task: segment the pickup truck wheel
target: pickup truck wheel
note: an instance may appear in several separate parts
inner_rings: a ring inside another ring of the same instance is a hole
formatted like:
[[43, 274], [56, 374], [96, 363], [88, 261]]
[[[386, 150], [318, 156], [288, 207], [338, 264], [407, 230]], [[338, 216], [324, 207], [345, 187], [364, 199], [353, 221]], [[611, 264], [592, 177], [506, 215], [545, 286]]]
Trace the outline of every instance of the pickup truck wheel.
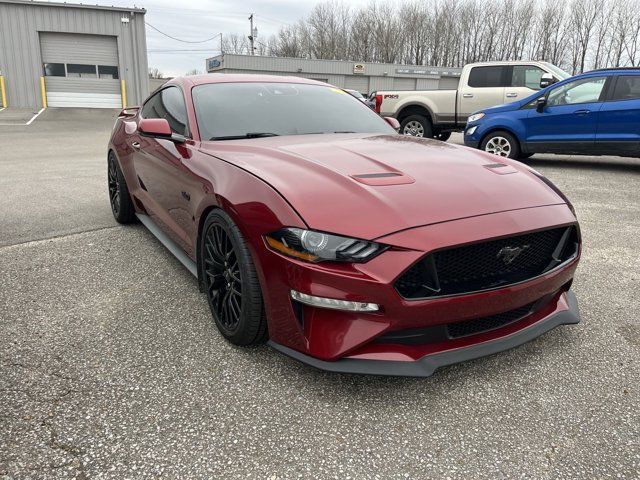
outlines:
[[439, 132], [434, 135], [434, 138], [441, 141], [446, 142], [451, 136], [451, 132]]
[[520, 147], [517, 139], [509, 133], [505, 131], [496, 131], [486, 136], [481, 142], [480, 149], [492, 154], [504, 157], [515, 159], [519, 158], [521, 156], [520, 151]]
[[412, 115], [403, 119], [401, 123], [400, 132], [401, 134], [406, 135], [419, 137], [432, 138], [432, 125], [428, 118], [420, 115]]

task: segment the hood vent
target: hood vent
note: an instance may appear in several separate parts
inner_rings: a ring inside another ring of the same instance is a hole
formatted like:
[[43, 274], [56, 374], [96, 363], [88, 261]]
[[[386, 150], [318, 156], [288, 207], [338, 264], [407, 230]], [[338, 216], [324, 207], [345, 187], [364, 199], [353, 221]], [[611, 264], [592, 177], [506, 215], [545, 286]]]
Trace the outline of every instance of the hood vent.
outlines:
[[502, 175], [507, 174], [517, 173], [519, 171], [513, 167], [509, 165], [497, 162], [498, 163], [484, 164], [483, 167], [494, 173]]
[[400, 172], [380, 172], [378, 173], [372, 173], [351, 175], [351, 178], [363, 184], [373, 186], [383, 186], [394, 185], [411, 184], [415, 182], [415, 180], [407, 175]]

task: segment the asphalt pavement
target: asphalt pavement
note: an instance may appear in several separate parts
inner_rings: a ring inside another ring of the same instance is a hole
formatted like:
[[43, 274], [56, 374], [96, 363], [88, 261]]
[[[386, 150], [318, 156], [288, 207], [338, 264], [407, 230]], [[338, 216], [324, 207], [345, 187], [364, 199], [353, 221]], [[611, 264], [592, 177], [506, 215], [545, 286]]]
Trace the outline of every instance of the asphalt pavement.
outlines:
[[105, 147], [116, 112], [48, 109], [29, 126], [0, 126], [0, 479], [105, 478], [421, 479], [426, 478], [494, 479], [519, 478], [548, 479], [640, 478], [640, 160], [609, 157], [534, 156], [527, 162], [554, 181], [574, 203], [581, 224], [585, 251], [574, 284], [583, 320], [578, 326], [561, 327], [517, 349], [443, 369], [427, 379], [372, 377], [325, 373], [312, 369], [265, 347], [235, 348], [219, 335], [194, 279], [141, 225], [120, 226], [113, 220], [107, 200]]

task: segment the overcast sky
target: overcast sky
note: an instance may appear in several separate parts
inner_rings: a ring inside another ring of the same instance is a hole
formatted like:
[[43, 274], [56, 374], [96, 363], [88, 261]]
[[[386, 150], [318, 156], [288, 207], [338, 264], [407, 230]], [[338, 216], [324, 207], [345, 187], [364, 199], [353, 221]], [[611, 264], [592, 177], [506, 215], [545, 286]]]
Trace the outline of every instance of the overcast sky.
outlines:
[[[219, 33], [238, 33], [249, 34], [249, 14], [253, 12], [258, 32], [258, 39], [265, 39], [284, 25], [295, 22], [306, 15], [319, 0], [185, 0], [181, 2], [173, 0], [140, 0], [139, 4], [134, 0], [97, 0], [98, 5], [135, 6], [147, 9], [146, 21], [160, 30], [183, 40], [197, 41], [210, 38]], [[192, 69], [205, 70], [205, 59], [219, 53], [220, 47], [219, 37], [206, 43], [188, 44], [173, 40], [164, 36], [146, 26], [149, 68], [155, 67], [168, 76], [181, 75]], [[367, 4], [370, 0], [350, 0], [349, 4], [355, 7]], [[72, 0], [67, 3], [94, 3], [87, 1], [81, 2]]]

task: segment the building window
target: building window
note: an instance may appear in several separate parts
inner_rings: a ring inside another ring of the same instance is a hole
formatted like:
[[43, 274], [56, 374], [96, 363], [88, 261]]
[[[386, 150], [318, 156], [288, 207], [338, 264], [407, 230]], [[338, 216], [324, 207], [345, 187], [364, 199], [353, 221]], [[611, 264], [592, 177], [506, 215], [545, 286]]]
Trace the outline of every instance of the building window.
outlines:
[[110, 66], [98, 65], [98, 74], [99, 78], [110, 79], [119, 79], [118, 68], [117, 66]]
[[65, 77], [66, 73], [65, 72], [65, 65], [62, 63], [44, 63], [43, 65], [44, 75], [47, 76]]
[[67, 64], [67, 77], [93, 78], [97, 78], [96, 65], [69, 64]]

